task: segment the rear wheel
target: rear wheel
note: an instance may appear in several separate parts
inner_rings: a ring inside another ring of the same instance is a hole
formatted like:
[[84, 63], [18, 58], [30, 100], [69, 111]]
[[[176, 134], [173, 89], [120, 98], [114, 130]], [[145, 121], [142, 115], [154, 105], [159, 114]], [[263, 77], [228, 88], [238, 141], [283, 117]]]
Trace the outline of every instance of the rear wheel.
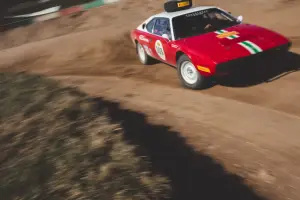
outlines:
[[207, 78], [201, 75], [194, 65], [186, 55], [181, 55], [183, 56], [180, 56], [177, 62], [177, 71], [181, 82], [184, 87], [191, 89], [204, 89], [207, 83]]
[[136, 48], [137, 54], [141, 63], [145, 65], [146, 65], [150, 64], [151, 60], [151, 59], [150, 55], [149, 57], [145, 50], [143, 46], [138, 42], [137, 41]]

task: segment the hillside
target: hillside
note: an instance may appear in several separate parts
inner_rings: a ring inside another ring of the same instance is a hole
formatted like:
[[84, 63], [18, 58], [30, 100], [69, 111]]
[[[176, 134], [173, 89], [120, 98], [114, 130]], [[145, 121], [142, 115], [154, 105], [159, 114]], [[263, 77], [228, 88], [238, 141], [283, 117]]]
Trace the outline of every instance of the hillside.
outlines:
[[1, 199], [31, 199], [57, 199], [84, 199], [123, 200], [127, 199], [142, 200], [163, 199], [171, 194], [168, 178], [154, 174], [150, 170], [148, 161], [136, 155], [134, 146], [129, 144], [125, 141], [122, 128], [117, 123], [112, 123], [106, 113], [106, 109], [101, 103], [74, 88], [62, 87], [55, 82], [35, 75], [0, 73], [0, 152], [0, 189]]

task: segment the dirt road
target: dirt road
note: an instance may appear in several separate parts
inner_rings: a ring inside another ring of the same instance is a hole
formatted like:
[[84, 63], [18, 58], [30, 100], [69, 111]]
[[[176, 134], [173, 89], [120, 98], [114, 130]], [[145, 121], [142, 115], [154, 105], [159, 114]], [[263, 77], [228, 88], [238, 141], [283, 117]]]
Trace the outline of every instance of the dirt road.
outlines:
[[[236, 15], [242, 14], [246, 22], [258, 24], [280, 32], [290, 37], [294, 43], [292, 51], [285, 59], [277, 59], [261, 62], [254, 70], [226, 80], [219, 80], [217, 84], [204, 91], [192, 91], [181, 88], [175, 69], [160, 63], [146, 67], [139, 64], [127, 32], [143, 19], [151, 14], [162, 10], [160, 0], [154, 3], [150, 1], [136, 2], [125, 0], [118, 4], [96, 9], [83, 16], [68, 21], [68, 25], [76, 28], [67, 28], [60, 26], [61, 30], [56, 31], [55, 23], [62, 23], [62, 21], [56, 21], [12, 31], [3, 36], [2, 49], [16, 45], [20, 46], [0, 51], [1, 70], [16, 71], [21, 71], [25, 70], [44, 74], [60, 80], [66, 84], [77, 85], [93, 95], [120, 102], [123, 107], [138, 112], [146, 113], [151, 122], [168, 125], [180, 133], [195, 150], [204, 152], [212, 156], [224, 165], [225, 169], [244, 177], [249, 185], [254, 186], [256, 191], [272, 199], [300, 199], [300, 170], [298, 166], [300, 162], [300, 106], [299, 102], [300, 96], [300, 72], [296, 71], [300, 68], [300, 39], [299, 31], [300, 23], [296, 21], [300, 5], [300, 1], [277, 1], [269, 2], [260, 0], [235, 3], [231, 0], [217, 1], [201, 1], [205, 5], [217, 5], [229, 10]], [[227, 199], [256, 199], [244, 195], [237, 188], [235, 198], [224, 194]], [[191, 189], [187, 199], [192, 199], [193, 195], [197, 188], [189, 181]], [[159, 137], [152, 141], [152, 146], [161, 146]], [[36, 37], [42, 30], [46, 27], [47, 34]], [[78, 22], [82, 26], [75, 26]], [[194, 2], [199, 5], [200, 1]], [[172, 156], [179, 156], [173, 153]]]

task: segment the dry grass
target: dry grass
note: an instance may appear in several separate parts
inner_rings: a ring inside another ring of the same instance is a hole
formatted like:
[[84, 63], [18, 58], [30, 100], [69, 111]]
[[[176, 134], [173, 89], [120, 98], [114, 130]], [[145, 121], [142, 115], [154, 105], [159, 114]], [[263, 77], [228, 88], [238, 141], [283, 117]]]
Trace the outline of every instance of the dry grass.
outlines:
[[135, 147], [126, 143], [123, 137], [122, 130], [118, 124], [112, 124], [104, 111], [99, 111], [91, 98], [74, 88], [63, 88], [53, 81], [34, 75], [7, 73], [0, 73], [0, 187], [1, 198], [6, 200], [13, 199], [17, 200], [52, 199], [102, 199], [121, 199], [142, 200], [166, 199], [170, 193], [170, 188], [168, 179], [162, 176], [151, 173], [146, 159], [138, 157], [134, 154]]

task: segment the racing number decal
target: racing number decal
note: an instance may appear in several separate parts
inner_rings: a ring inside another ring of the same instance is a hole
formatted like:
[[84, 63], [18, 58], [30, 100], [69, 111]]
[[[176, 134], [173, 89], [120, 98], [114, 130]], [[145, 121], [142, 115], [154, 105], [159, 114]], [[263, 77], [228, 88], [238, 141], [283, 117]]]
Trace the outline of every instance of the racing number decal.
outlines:
[[163, 46], [160, 40], [156, 40], [155, 44], [155, 48], [156, 52], [159, 56], [161, 59], [166, 60], [165, 53], [163, 47]]

